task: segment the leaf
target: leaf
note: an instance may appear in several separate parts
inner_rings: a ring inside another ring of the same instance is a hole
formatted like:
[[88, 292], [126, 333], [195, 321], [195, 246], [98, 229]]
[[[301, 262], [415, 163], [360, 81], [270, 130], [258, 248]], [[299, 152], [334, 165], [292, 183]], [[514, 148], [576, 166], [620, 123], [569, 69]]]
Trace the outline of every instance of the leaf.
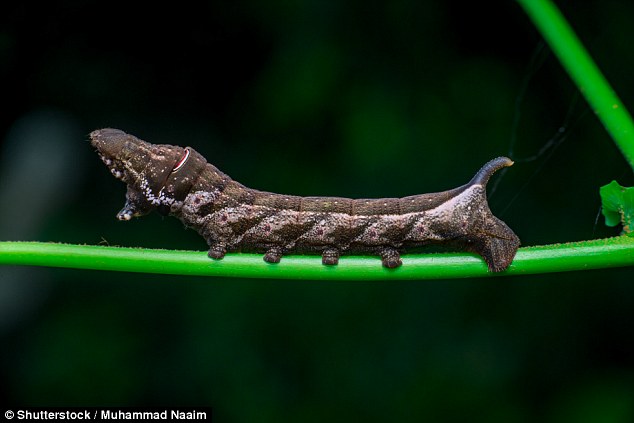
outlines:
[[634, 187], [623, 187], [615, 181], [614, 181], [600, 188], [600, 194], [602, 201], [602, 213], [605, 218], [605, 224], [608, 226], [617, 226], [619, 223], [623, 225], [623, 232], [632, 235], [632, 222], [634, 218]]

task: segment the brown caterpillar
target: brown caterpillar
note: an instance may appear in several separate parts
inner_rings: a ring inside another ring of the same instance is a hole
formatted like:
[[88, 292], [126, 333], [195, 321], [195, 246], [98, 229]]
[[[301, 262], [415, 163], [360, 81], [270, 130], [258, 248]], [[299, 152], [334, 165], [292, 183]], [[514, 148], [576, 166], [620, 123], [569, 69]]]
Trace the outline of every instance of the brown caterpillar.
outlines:
[[162, 214], [176, 216], [187, 226], [195, 228], [209, 244], [209, 258], [222, 259], [227, 251], [263, 252], [265, 262], [277, 263], [285, 253], [321, 253], [323, 265], [336, 265], [341, 254], [363, 253], [380, 255], [384, 267], [395, 268], [402, 264], [400, 253], [409, 248], [432, 244], [448, 244], [456, 248], [477, 253], [483, 257], [492, 272], [503, 271], [509, 266], [520, 244], [520, 240], [508, 226], [492, 214], [486, 200], [486, 185], [493, 172], [514, 163], [506, 157], [498, 157], [485, 164], [466, 185], [443, 192], [417, 195], [401, 198], [371, 199], [354, 199], [331, 197], [303, 197], [265, 192], [247, 188], [220, 171], [192, 148], [167, 145], [153, 145], [116, 129], [102, 129], [90, 133], [91, 142], [113, 175], [127, 184], [126, 204], [116, 217], [121, 220], [142, 216], [155, 209]]

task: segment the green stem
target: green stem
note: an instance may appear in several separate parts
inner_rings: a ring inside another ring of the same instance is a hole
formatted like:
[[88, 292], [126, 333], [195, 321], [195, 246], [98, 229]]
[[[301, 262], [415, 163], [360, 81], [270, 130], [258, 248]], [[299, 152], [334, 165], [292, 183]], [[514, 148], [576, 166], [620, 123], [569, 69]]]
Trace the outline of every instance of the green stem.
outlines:
[[634, 169], [634, 124], [629, 113], [621, 101], [612, 89], [561, 13], [550, 0], [517, 0], [535, 24], [566, 70], [595, 112], [633, 169]]
[[204, 252], [183, 251], [77, 245], [34, 242], [0, 242], [0, 265], [29, 265], [83, 269], [187, 275], [286, 279], [357, 280], [418, 280], [529, 274], [593, 269], [634, 265], [634, 238], [623, 236], [613, 238], [572, 243], [520, 248], [511, 266], [506, 272], [495, 274], [488, 272], [483, 260], [477, 256], [463, 253], [429, 254], [413, 254], [403, 256], [403, 266], [393, 270], [383, 268], [378, 257], [343, 256], [338, 266], [323, 266], [319, 256], [285, 256], [280, 264], [266, 264], [260, 254], [229, 254], [221, 261], [210, 260]]

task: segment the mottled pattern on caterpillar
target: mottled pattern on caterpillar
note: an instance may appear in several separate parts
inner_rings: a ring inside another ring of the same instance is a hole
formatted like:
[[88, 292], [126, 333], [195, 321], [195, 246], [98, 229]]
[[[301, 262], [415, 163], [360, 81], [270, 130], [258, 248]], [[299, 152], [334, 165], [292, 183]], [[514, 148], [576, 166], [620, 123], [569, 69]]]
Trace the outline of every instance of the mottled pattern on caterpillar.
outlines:
[[229, 251], [262, 252], [267, 263], [278, 263], [283, 255], [290, 253], [321, 254], [323, 265], [336, 265], [341, 254], [365, 254], [380, 255], [384, 267], [394, 268], [403, 264], [399, 255], [407, 249], [432, 244], [447, 244], [457, 249], [475, 252], [483, 257], [492, 272], [503, 271], [509, 266], [520, 244], [519, 239], [507, 225], [492, 214], [486, 200], [486, 185], [491, 175], [500, 168], [512, 165], [513, 161], [503, 156], [486, 163], [467, 184], [449, 191], [398, 198], [372, 199], [354, 199], [331, 197], [304, 197], [277, 194], [250, 189], [235, 181], [209, 163], [192, 148], [167, 145], [153, 145], [116, 129], [102, 129], [90, 133], [91, 142], [113, 175], [127, 184], [126, 204], [117, 216], [121, 221], [144, 215], [153, 210], [179, 218], [186, 226], [196, 229], [209, 244], [209, 257], [220, 260]]

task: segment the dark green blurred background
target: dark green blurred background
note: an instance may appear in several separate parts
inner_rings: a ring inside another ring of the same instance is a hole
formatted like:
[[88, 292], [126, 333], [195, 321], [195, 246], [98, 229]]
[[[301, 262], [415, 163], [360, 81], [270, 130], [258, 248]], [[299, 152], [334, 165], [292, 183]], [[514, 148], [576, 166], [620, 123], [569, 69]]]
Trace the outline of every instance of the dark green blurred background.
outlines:
[[[112, 177], [85, 141], [91, 129], [114, 126], [152, 142], [191, 145], [234, 178], [254, 188], [294, 194], [370, 197], [398, 196], [449, 189], [466, 182], [487, 159], [506, 154], [521, 160], [553, 145], [534, 161], [519, 162], [502, 177], [491, 196], [491, 208], [529, 245], [604, 237], [618, 233], [600, 219], [598, 188], [616, 178], [624, 185], [634, 184], [630, 169], [518, 5], [510, 2], [407, 1], [266, 1], [155, 4], [146, 8], [126, 2], [14, 2], [0, 12], [0, 68], [3, 111], [0, 117], [0, 240], [30, 240], [205, 250], [204, 240], [177, 221], [156, 215], [124, 224], [113, 218], [124, 202], [125, 187]], [[218, 421], [357, 421], [634, 422], [634, 283], [631, 269], [460, 281], [382, 282], [331, 282], [213, 279], [3, 266], [0, 270], [0, 398], [8, 405], [212, 405]], [[634, 110], [634, 33], [632, 1], [558, 2], [625, 104]]]

